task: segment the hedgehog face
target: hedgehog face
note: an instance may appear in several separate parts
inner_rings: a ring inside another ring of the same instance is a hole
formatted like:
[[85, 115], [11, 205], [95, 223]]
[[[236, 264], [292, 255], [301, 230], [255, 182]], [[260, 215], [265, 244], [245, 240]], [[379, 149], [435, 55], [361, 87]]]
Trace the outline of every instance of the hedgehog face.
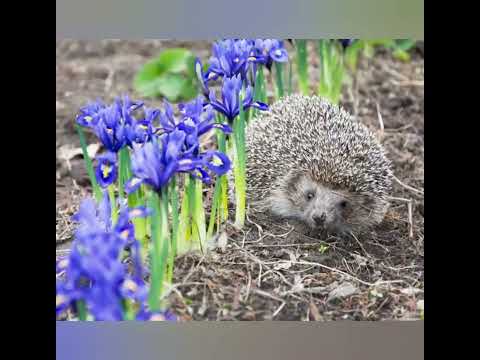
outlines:
[[329, 187], [314, 180], [310, 176], [298, 174], [291, 176], [285, 187], [276, 191], [272, 195], [270, 204], [272, 212], [277, 215], [290, 218], [294, 218], [303, 222], [312, 229], [321, 231], [325, 230], [332, 233], [338, 233], [350, 230], [350, 224], [357, 206], [358, 197], [354, 200], [348, 191], [335, 189]]
[[293, 190], [289, 195], [293, 205], [298, 207], [301, 215], [300, 219], [304, 221], [307, 225], [313, 229], [324, 230], [331, 232], [339, 232], [344, 230], [346, 218], [351, 210], [351, 204], [347, 197], [341, 192], [333, 190], [326, 186], [311, 179], [307, 176], [301, 176], [297, 181]]

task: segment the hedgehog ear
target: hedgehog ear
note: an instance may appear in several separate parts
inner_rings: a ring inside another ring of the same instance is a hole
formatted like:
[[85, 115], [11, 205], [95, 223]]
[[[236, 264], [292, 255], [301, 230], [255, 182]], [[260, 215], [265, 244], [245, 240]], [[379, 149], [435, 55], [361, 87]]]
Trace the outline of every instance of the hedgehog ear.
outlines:
[[295, 171], [293, 170], [287, 175], [286, 179], [287, 179], [285, 186], [285, 190], [286, 189], [288, 193], [292, 193], [296, 191], [298, 188], [299, 183], [304, 175], [299, 171]]

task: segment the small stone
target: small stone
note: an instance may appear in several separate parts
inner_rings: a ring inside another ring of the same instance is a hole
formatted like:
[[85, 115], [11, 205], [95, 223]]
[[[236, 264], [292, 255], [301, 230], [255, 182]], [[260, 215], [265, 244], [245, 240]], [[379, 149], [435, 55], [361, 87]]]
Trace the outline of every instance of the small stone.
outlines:
[[344, 282], [338, 287], [334, 289], [330, 292], [328, 296], [327, 301], [331, 301], [335, 299], [342, 298], [350, 296], [354, 294], [358, 291], [358, 288], [353, 285], [353, 284], [346, 282]]

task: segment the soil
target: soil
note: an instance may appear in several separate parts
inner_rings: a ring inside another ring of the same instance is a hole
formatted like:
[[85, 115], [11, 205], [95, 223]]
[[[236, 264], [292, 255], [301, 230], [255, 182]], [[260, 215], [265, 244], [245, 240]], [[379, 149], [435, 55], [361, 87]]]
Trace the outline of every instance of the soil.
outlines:
[[[183, 320], [392, 320], [413, 320], [421, 318], [424, 295], [424, 69], [423, 52], [421, 48], [414, 51], [410, 62], [397, 61], [386, 51], [378, 51], [372, 59], [362, 59], [355, 79], [344, 90], [341, 104], [377, 134], [392, 161], [396, 178], [392, 195], [392, 206], [384, 222], [369, 234], [358, 238], [335, 238], [319, 239], [296, 233], [288, 222], [279, 223], [251, 215], [241, 232], [228, 223], [222, 232], [227, 244], [205, 255], [195, 254], [184, 255], [176, 260], [173, 287], [169, 296], [173, 311]], [[65, 156], [68, 150], [79, 148], [79, 141], [73, 125], [79, 107], [98, 97], [108, 101], [126, 92], [134, 98], [142, 98], [133, 89], [132, 80], [139, 68], [163, 49], [176, 46], [192, 49], [203, 61], [209, 57], [211, 44], [207, 42], [141, 41], [109, 40], [94, 42], [68, 40], [57, 42], [56, 144], [57, 148], [57, 219], [56, 224], [57, 256], [66, 253], [71, 243], [73, 226], [69, 218], [78, 208], [79, 201], [91, 192], [81, 154]], [[317, 78], [318, 58], [312, 54], [311, 81]], [[148, 99], [149, 106], [161, 106], [161, 99]], [[89, 136], [88, 143], [94, 143], [96, 138]]]

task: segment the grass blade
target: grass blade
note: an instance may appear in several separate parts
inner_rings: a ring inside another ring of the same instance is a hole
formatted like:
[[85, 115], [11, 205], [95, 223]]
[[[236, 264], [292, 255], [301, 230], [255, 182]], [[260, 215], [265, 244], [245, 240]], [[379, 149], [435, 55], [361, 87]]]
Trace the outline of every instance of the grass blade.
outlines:
[[83, 155], [90, 180], [94, 195], [97, 202], [100, 202], [102, 198], [102, 192], [96, 180], [93, 167], [92, 161], [89, 157], [83, 129], [77, 124], [75, 124], [76, 129], [78, 133], [82, 150]]
[[297, 67], [299, 87], [300, 91], [305, 95], [308, 95], [309, 91], [308, 76], [307, 50], [307, 44], [306, 40], [295, 40], [297, 60]]

